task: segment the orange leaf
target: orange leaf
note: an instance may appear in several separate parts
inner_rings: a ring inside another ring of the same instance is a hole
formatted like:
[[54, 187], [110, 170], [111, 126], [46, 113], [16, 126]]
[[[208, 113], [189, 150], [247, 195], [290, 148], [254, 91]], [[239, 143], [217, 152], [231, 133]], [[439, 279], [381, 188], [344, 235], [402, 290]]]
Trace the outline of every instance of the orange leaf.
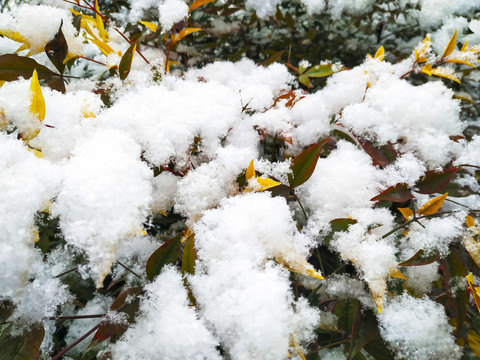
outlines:
[[200, 28], [186, 28], [182, 30], [177, 34], [172, 35], [171, 39], [172, 43], [173, 44], [174, 44], [182, 39], [186, 36], [195, 32], [203, 30]]
[[211, 2], [213, 2], [216, 0], [195, 0], [192, 4], [189, 9], [189, 13], [190, 12], [199, 7]]
[[418, 209], [417, 214], [422, 215], [430, 215], [434, 214], [439, 210], [448, 194], [448, 192], [447, 192], [442, 195], [434, 198], [423, 205]]
[[399, 210], [406, 220], [410, 220], [413, 216], [413, 211], [411, 209], [407, 208], [396, 208]]
[[467, 215], [466, 219], [466, 223], [469, 228], [474, 226], [475, 224], [473, 217], [472, 217], [469, 215]]

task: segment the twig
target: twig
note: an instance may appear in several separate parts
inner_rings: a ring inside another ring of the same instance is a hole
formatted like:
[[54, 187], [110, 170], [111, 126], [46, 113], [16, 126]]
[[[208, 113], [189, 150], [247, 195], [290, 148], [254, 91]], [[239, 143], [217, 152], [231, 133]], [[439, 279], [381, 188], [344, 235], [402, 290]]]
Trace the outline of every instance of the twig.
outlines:
[[306, 221], [308, 221], [308, 218], [304, 208], [300, 200], [296, 194], [295, 193], [295, 197], [298, 203], [299, 204], [302, 211], [305, 217]]
[[42, 319], [47, 320], [52, 320], [71, 319], [82, 319], [97, 318], [101, 318], [105, 316], [107, 314], [94, 314], [90, 315], [79, 315], [65, 316], [61, 316], [45, 317]]
[[418, 220], [425, 218], [435, 217], [440, 216], [446, 214], [455, 213], [459, 211], [446, 211], [448, 212], [443, 212], [434, 214], [426, 215], [414, 218], [410, 220], [409, 220], [403, 224], [398, 226], [381, 237], [383, 239], [394, 233], [399, 230], [414, 222], [418, 222]]
[[120, 261], [116, 260], [117, 263], [131, 273], [140, 279], [141, 279], [143, 278], [128, 267], [122, 263]]
[[82, 55], [82, 56], [79, 57], [82, 58], [86, 60], [91, 61], [104, 66], [107, 66], [107, 64], [101, 62], [93, 59], [91, 58], [86, 57]]
[[69, 273], [74, 271], [78, 269], [78, 267], [75, 267], [75, 268], [68, 270], [60, 274], [55, 276], [55, 278], [58, 278]]
[[310, 352], [306, 355], [307, 357], [311, 355], [316, 352], [320, 351], [320, 350], [334, 346], [351, 341], [351, 338], [347, 338], [331, 343], [330, 343], [324, 346], [316, 348], [316, 349]]
[[71, 344], [62, 350], [49, 360], [57, 360], [61, 358], [64, 354], [77, 345], [91, 334], [97, 330], [102, 324], [102, 322], [100, 322], [90, 330], [81, 337]]

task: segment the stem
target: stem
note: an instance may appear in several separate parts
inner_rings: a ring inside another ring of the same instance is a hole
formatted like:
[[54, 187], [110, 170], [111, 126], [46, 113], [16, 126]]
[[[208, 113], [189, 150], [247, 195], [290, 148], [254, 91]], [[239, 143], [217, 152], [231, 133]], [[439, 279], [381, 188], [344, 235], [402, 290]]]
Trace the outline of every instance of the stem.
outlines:
[[140, 279], [141, 279], [143, 278], [128, 267], [122, 263], [120, 261], [116, 260], [117, 263], [128, 271], [132, 273], [134, 275]]
[[425, 218], [435, 217], [447, 214], [458, 212], [459, 211], [446, 211], [448, 212], [443, 212], [434, 214], [426, 215], [414, 218], [410, 220], [409, 220], [403, 224], [398, 226], [392, 230], [382, 236], [382, 240], [383, 239], [394, 233], [399, 230], [405, 227], [413, 222], [418, 222], [418, 220]]
[[466, 208], [470, 208], [469, 207], [463, 204], [457, 202], [453, 200], [448, 199], [446, 198], [445, 200], [458, 205]]
[[77, 345], [91, 334], [94, 332], [101, 326], [102, 322], [100, 322], [85, 334], [70, 345], [68, 346], [58, 353], [53, 357], [49, 360], [57, 360], [61, 358], [64, 354]]
[[300, 200], [296, 194], [295, 193], [295, 197], [297, 201], [300, 206], [303, 213], [305, 217], [306, 221], [308, 221], [308, 218], [303, 206]]
[[307, 357], [313, 354], [314, 353], [326, 348], [327, 348], [351, 341], [351, 338], [346, 338], [348, 339], [344, 339], [331, 343], [330, 343], [324, 346], [316, 348], [316, 349], [310, 352], [306, 355]]
[[78, 269], [78, 267], [75, 267], [75, 268], [68, 270], [60, 274], [55, 276], [55, 278], [58, 278], [69, 273], [74, 271]]
[[83, 56], [80, 56], [80, 58], [87, 59], [85, 60], [91, 61], [104, 66], [108, 66], [106, 64], [96, 60]]
[[68, 319], [82, 319], [97, 318], [101, 318], [105, 316], [107, 314], [93, 314], [91, 315], [84, 315], [66, 316], [61, 316], [45, 317], [42, 319], [47, 320]]
[[172, 44], [172, 39], [171, 36], [167, 47], [167, 52], [165, 61], [164, 72], [165, 76], [167, 74], [167, 70], [168, 66], [170, 52]]

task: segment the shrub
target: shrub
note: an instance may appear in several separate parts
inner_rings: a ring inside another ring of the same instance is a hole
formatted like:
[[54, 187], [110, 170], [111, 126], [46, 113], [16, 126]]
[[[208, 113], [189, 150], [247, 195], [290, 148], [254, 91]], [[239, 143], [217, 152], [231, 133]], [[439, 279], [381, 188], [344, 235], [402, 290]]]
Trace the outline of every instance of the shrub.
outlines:
[[3, 193], [0, 202], [0, 359], [72, 358], [79, 359], [473, 359], [480, 355], [480, 253], [478, 219], [480, 200], [479, 76], [476, 70], [480, 52], [479, 1], [457, 1], [219, 0], [105, 1], [51, 0], [48, 4], [4, 2], [0, 19], [0, 185]]

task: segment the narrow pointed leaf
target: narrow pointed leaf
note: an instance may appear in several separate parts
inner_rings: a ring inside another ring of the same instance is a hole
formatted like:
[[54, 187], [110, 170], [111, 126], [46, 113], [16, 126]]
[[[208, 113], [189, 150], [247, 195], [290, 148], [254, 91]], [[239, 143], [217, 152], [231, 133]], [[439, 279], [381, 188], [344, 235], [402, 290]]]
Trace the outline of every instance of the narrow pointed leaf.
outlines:
[[216, 0], [195, 0], [191, 5], [189, 8], [189, 12], [193, 11], [195, 9], [208, 3], [214, 2]]
[[430, 194], [437, 193], [443, 190], [451, 181], [455, 176], [459, 168], [452, 168], [450, 169], [446, 169], [442, 171], [438, 172], [434, 170], [428, 171], [425, 174], [420, 180], [416, 182], [415, 187], [417, 192], [424, 194]]
[[384, 57], [384, 52], [385, 54], [384, 48], [382, 45], [377, 51], [375, 55], [375, 59], [377, 59], [381, 61], [383, 61]]
[[194, 274], [195, 272], [195, 262], [197, 258], [197, 257], [194, 245], [194, 237], [192, 234], [187, 240], [185, 244], [182, 259], [182, 274]]
[[186, 36], [195, 32], [201, 31], [203, 29], [199, 28], [186, 28], [182, 30], [177, 34], [172, 35], [171, 42], [172, 40], [172, 44], [174, 44], [182, 39]]
[[245, 176], [245, 177], [247, 180], [255, 177], [254, 160], [251, 160], [251, 161], [246, 171]]
[[[140, 297], [138, 296], [142, 290], [141, 286], [126, 289], [122, 291], [110, 307], [110, 311], [117, 311], [126, 314], [127, 320], [128, 323], [132, 322], [139, 307], [140, 301]], [[86, 351], [87, 351], [116, 334], [126, 331], [128, 328], [128, 324], [104, 321], [97, 330], [92, 340], [88, 346]]]
[[64, 73], [65, 66], [64, 61], [67, 56], [68, 52], [68, 45], [62, 31], [63, 19], [58, 31], [52, 40], [48, 42], [45, 46], [45, 52], [50, 60], [60, 73]]
[[144, 25], [148, 28], [155, 33], [157, 32], [158, 26], [155, 24], [150, 22], [144, 21], [139, 21], [140, 23]]
[[403, 183], [400, 183], [395, 185], [388, 188], [384, 191], [378, 195], [371, 199], [371, 201], [382, 201], [403, 202], [408, 201], [411, 197], [411, 193], [409, 189], [407, 184]]
[[434, 198], [429, 201], [423, 205], [418, 209], [417, 214], [422, 215], [430, 215], [434, 214], [439, 210], [448, 194], [448, 192], [446, 192], [446, 193], [440, 196]]
[[397, 265], [402, 266], [421, 266], [425, 265], [430, 264], [436, 261], [440, 258], [440, 254], [436, 251], [432, 253], [428, 253], [427, 255], [424, 250], [420, 250], [410, 258]]
[[369, 343], [375, 340], [380, 339], [380, 334], [378, 328], [378, 323], [375, 315], [370, 312], [364, 313], [360, 310], [360, 306], [359, 306], [354, 320], [354, 324], [352, 328], [350, 352], [347, 359], [354, 359], [357, 354]]
[[311, 146], [298, 155], [293, 161], [291, 167], [292, 172], [289, 176], [289, 183], [292, 188], [299, 186], [306, 182], [312, 175], [321, 152], [323, 148], [327, 143], [331, 139], [329, 138], [323, 140], [318, 143]]
[[446, 57], [452, 53], [455, 48], [456, 44], [457, 32], [456, 28], [453, 35], [447, 45], [442, 56], [442, 59]]
[[103, 41], [108, 41], [108, 34], [106, 33], [102, 17], [101, 16], [100, 10], [98, 4], [98, 0], [95, 0], [94, 7], [95, 7], [96, 17], [96, 25], [100, 36]]
[[38, 120], [43, 121], [45, 117], [45, 103], [41, 88], [39, 83], [37, 71], [34, 70], [32, 75], [30, 88], [31, 94], [30, 112], [38, 118]]
[[146, 272], [147, 278], [151, 281], [159, 274], [164, 266], [175, 263], [177, 259], [181, 244], [181, 241], [183, 233], [180, 233], [175, 236], [166, 242], [153, 253], [148, 260], [146, 266]]
[[389, 275], [390, 277], [399, 278], [404, 280], [408, 280], [406, 278], [401, 271], [397, 268], [390, 272]]
[[270, 188], [275, 187], [281, 185], [281, 183], [277, 181], [271, 179], [260, 177], [259, 177], [256, 179], [258, 183], [261, 187], [261, 191], [266, 190]]
[[121, 60], [119, 66], [119, 71], [120, 79], [122, 80], [126, 79], [129, 73], [130, 72], [134, 54], [136, 50], [137, 43], [135, 42], [130, 45], [130, 46], [126, 51]]

